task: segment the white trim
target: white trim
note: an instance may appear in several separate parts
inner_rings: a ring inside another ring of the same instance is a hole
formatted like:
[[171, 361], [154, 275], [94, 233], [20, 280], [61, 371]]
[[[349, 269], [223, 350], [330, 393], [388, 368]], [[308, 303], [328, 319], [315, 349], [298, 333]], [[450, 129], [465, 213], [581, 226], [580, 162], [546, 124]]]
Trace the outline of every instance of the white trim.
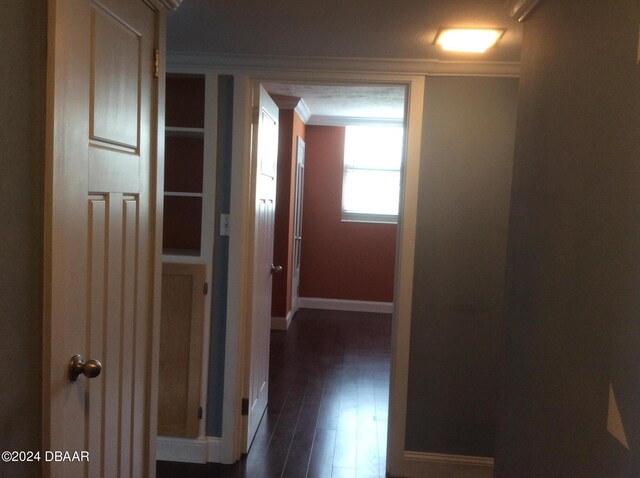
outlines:
[[293, 311], [290, 310], [285, 317], [277, 317], [271, 316], [271, 330], [288, 330], [292, 320], [293, 315]]
[[280, 109], [286, 109], [290, 110], [295, 109], [301, 100], [301, 98], [293, 96], [274, 94], [269, 93], [271, 97], [276, 104]]
[[206, 129], [202, 128], [180, 127], [168, 126], [165, 129], [165, 135], [168, 137], [198, 137], [202, 138]]
[[435, 478], [447, 478], [453, 476], [457, 478], [493, 478], [494, 459], [487, 457], [480, 457], [420, 452], [412, 452], [408, 451], [403, 454], [405, 460], [403, 477], [408, 478], [419, 478], [427, 476]]
[[304, 99], [301, 99], [297, 105], [295, 109], [295, 111], [298, 115], [302, 121], [303, 123], [307, 124], [311, 116], [311, 112], [307, 105], [304, 101]]
[[[407, 126], [405, 155], [406, 161], [403, 167], [404, 187], [401, 202], [398, 230], [394, 313], [392, 335], [389, 437], [387, 447], [387, 470], [393, 475], [401, 475], [404, 462], [404, 442], [408, 369], [408, 349], [404, 344], [408, 343], [410, 334], [417, 199], [417, 181], [419, 170], [425, 76], [398, 74], [391, 72], [368, 73], [351, 71], [348, 64], [343, 62], [344, 71], [279, 71], [271, 67], [261, 70], [216, 69], [211, 65], [206, 73], [234, 75], [234, 103], [232, 152], [229, 271], [228, 278], [228, 295], [222, 437], [222, 462], [231, 463], [240, 458], [242, 433], [241, 405], [245, 352], [248, 292], [247, 271], [251, 261], [249, 239], [251, 202], [249, 193], [251, 185], [250, 164], [251, 100], [251, 85], [253, 80], [270, 81], [310, 82], [317, 84], [352, 84], [401, 85], [407, 88], [406, 121]], [[202, 73], [197, 67], [183, 65], [179, 70], [184, 73]]]
[[217, 437], [208, 437], [192, 439], [173, 437], [158, 436], [156, 440], [157, 460], [188, 463], [199, 463], [203, 464], [208, 462], [219, 463], [223, 463], [222, 442], [221, 438]]
[[393, 302], [366, 301], [348, 300], [324, 298], [320, 298], [298, 297], [298, 308], [306, 308], [328, 310], [382, 313], [392, 314], [393, 310]]
[[183, 0], [157, 0], [157, 3], [159, 3], [163, 6], [169, 11], [177, 9], [181, 4]]
[[398, 220], [398, 214], [390, 215], [384, 214], [362, 213], [351, 212], [343, 210], [341, 220], [343, 222], [373, 223], [382, 224], [397, 224]]
[[[247, 75], [232, 73], [234, 78], [231, 184], [227, 305], [226, 323], [222, 439], [223, 463], [232, 463], [240, 458], [242, 450], [242, 422], [241, 407], [245, 364], [247, 305], [250, 296], [247, 269], [250, 264], [250, 233], [251, 229], [250, 202], [251, 162], [250, 158], [252, 93], [251, 80]], [[214, 74], [223, 74], [219, 70]]]
[[167, 61], [172, 68], [200, 71], [213, 68], [236, 70], [250, 70], [263, 69], [271, 71], [286, 70], [325, 72], [380, 73], [384, 74], [397, 73], [407, 75], [475, 75], [500, 76], [520, 76], [520, 62], [449, 61], [414, 59], [376, 58], [322, 57], [222, 54], [199, 52], [176, 52], [168, 54]]
[[173, 437], [158, 436], [156, 440], [156, 459], [162, 461], [168, 461], [190, 463], [206, 463], [207, 455], [207, 444], [206, 439], [189, 439]]
[[[217, 154], [218, 139], [216, 126], [218, 122], [217, 114], [218, 108], [218, 77], [210, 74], [205, 74], [205, 107], [204, 128], [207, 132], [204, 137], [203, 152], [203, 186], [201, 239], [200, 254], [206, 264], [206, 282], [209, 286], [205, 296], [203, 329], [201, 382], [200, 399], [203, 416], [207, 417], [210, 348], [211, 334], [211, 314], [213, 282], [213, 257], [216, 238], [214, 229], [215, 219], [216, 186]], [[199, 436], [206, 436], [206, 420], [200, 420]]]
[[509, 0], [506, 6], [510, 16], [520, 22], [526, 21], [531, 13], [534, 9], [540, 2], [540, 0]]
[[396, 126], [403, 126], [404, 122], [403, 118], [369, 118], [345, 116], [312, 115], [311, 115], [306, 123], [307, 125], [328, 126], [341, 126], [364, 125]]
[[174, 254], [168, 253], [170, 254], [162, 254], [162, 262], [177, 263], [196, 264], [200, 264], [207, 265], [205, 261], [198, 255], [186, 255]]
[[165, 191], [164, 195], [166, 196], [175, 197], [190, 197], [201, 198], [203, 197], [203, 193], [178, 192]]
[[308, 107], [302, 98], [292, 96], [273, 94], [269, 94], [280, 109], [285, 109], [294, 110], [305, 124], [307, 124], [311, 116], [311, 113]]
[[233, 464], [235, 461], [225, 461], [223, 457], [222, 439], [218, 437], [207, 437], [207, 446], [208, 450], [207, 457], [207, 461], [213, 463]]

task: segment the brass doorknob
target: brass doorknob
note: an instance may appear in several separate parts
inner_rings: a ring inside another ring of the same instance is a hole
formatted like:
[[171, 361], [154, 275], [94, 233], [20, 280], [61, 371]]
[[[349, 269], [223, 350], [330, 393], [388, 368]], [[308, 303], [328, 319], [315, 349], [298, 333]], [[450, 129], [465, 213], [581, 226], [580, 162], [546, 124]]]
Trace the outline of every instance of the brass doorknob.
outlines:
[[70, 359], [69, 366], [69, 377], [70, 381], [76, 381], [81, 374], [88, 378], [92, 378], [96, 377], [101, 373], [102, 365], [98, 360], [90, 359], [85, 362], [81, 355], [77, 354]]
[[282, 272], [283, 268], [283, 267], [279, 265], [277, 266], [273, 264], [271, 264], [270, 268], [271, 274], [276, 274]]

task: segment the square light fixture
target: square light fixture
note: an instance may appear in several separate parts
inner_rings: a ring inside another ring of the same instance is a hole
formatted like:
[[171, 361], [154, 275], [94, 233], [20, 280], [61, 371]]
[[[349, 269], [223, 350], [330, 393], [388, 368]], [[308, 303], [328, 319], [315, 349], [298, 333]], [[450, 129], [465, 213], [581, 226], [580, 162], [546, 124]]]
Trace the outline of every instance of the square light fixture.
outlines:
[[433, 43], [441, 46], [444, 50], [448, 51], [478, 53], [483, 53], [497, 42], [505, 33], [506, 29], [457, 28], [440, 28], [437, 33]]

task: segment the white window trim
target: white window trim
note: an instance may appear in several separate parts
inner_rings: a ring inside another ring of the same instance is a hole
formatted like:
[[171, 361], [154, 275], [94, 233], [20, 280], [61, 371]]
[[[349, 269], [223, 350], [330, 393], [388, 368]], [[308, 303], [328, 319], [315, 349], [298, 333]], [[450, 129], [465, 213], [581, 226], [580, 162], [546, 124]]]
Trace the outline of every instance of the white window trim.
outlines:
[[[380, 224], [398, 224], [398, 214], [388, 214], [360, 212], [345, 210], [344, 205], [345, 183], [345, 179], [348, 171], [362, 170], [398, 172], [402, 176], [402, 166], [400, 165], [398, 169], [360, 167], [348, 166], [344, 163], [343, 174], [343, 179], [341, 207], [341, 218], [343, 222], [377, 223]], [[375, 123], [375, 126], [396, 127], [400, 127], [396, 122], [388, 121]], [[349, 126], [367, 126], [360, 124], [355, 125], [345, 125], [345, 132]], [[346, 164], [346, 157], [342, 159]], [[400, 155], [405, 155], [403, 150]], [[398, 204], [398, 209], [400, 208], [400, 204]]]
[[397, 224], [398, 220], [398, 214], [390, 215], [383, 214], [363, 213], [359, 213], [346, 211], [342, 210], [342, 221], [345, 222], [376, 223], [391, 224]]

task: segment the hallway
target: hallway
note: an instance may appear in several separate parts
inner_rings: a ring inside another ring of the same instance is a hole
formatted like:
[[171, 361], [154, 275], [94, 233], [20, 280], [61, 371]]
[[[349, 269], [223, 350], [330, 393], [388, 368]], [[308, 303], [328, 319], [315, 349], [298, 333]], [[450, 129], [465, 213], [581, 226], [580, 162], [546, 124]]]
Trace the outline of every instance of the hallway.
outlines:
[[235, 465], [208, 464], [204, 465], [158, 462], [157, 478], [180, 477], [293, 477], [297, 478], [308, 477], [328, 478], [333, 477], [384, 477], [385, 469], [391, 327], [391, 316], [382, 314], [300, 309], [296, 315], [288, 332], [272, 331], [271, 337], [269, 405], [248, 455]]

